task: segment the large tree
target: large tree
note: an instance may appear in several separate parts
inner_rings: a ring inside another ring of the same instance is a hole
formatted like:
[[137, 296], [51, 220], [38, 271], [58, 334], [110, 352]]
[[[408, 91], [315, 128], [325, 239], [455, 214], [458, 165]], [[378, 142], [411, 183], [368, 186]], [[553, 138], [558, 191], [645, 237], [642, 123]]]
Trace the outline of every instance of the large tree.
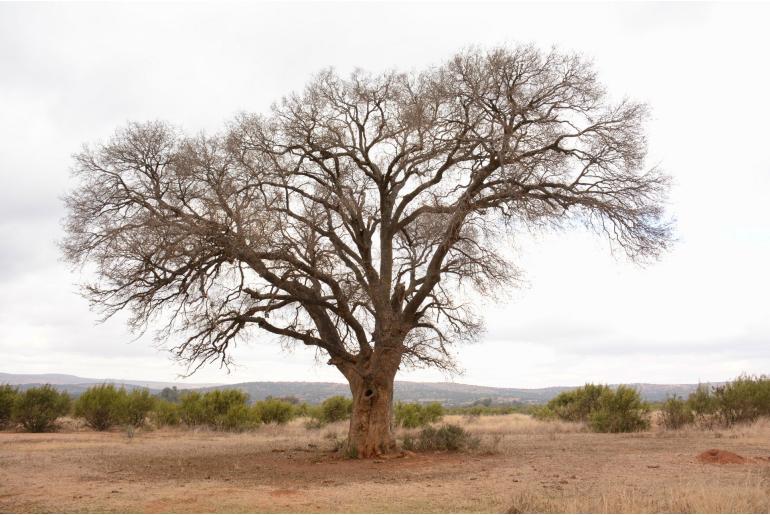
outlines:
[[519, 47], [460, 53], [443, 65], [417, 73], [353, 74], [346, 79], [329, 70], [316, 76], [303, 91], [286, 97], [266, 115], [239, 115], [222, 134], [187, 136], [162, 122], [135, 123], [117, 131], [109, 142], [86, 148], [76, 156], [77, 188], [69, 195], [64, 252], [72, 264], [92, 264], [98, 279], [84, 288], [93, 303], [110, 315], [128, 308], [137, 327], [162, 317], [177, 356], [196, 367], [209, 362], [229, 363], [232, 344], [259, 330], [314, 347], [347, 378], [354, 399], [348, 446], [364, 458], [394, 449], [391, 424], [394, 377], [401, 366], [454, 367], [448, 344], [478, 336], [481, 322], [467, 302], [466, 286], [484, 293], [510, 285], [516, 269], [501, 251], [500, 237], [516, 231], [581, 223], [595, 229], [635, 260], [658, 255], [671, 238], [661, 209], [668, 179], [656, 169], [645, 170], [644, 105], [629, 101], [609, 103], [591, 67], [581, 57]]

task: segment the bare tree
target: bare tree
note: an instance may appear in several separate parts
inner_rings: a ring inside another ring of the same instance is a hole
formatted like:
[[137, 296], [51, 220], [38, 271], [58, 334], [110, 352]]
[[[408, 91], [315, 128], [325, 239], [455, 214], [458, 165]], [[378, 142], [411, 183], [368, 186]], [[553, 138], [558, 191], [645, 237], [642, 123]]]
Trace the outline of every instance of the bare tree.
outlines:
[[105, 144], [85, 149], [75, 157], [79, 186], [69, 195], [64, 252], [70, 263], [95, 265], [98, 281], [84, 287], [91, 301], [111, 315], [128, 307], [133, 325], [142, 326], [157, 316], [169, 321], [166, 335], [182, 333], [173, 352], [195, 367], [208, 362], [228, 363], [231, 345], [255, 328], [317, 348], [349, 381], [354, 403], [349, 433], [349, 447], [363, 458], [390, 451], [395, 445], [391, 425], [394, 376], [401, 365], [453, 368], [448, 344], [478, 336], [482, 322], [456, 292], [467, 285], [487, 293], [508, 285], [516, 270], [500, 253], [499, 237], [519, 228], [561, 226], [578, 221], [602, 233], [634, 260], [659, 255], [671, 238], [661, 210], [668, 179], [656, 169], [645, 171], [644, 106], [630, 101], [609, 104], [590, 66], [579, 57], [519, 47], [461, 53], [440, 67], [417, 73], [353, 74], [347, 80], [328, 70], [315, 77], [302, 93], [287, 97], [267, 115], [241, 115], [220, 135], [187, 137], [162, 122], [130, 124]]

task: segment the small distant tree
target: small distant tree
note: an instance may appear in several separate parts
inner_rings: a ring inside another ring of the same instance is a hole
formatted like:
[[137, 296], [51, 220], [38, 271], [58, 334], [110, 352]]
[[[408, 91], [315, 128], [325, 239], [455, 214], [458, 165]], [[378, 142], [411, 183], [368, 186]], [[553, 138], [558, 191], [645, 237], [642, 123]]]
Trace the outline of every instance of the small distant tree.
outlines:
[[161, 391], [159, 395], [160, 399], [170, 402], [175, 403], [179, 401], [179, 392], [176, 386], [170, 387], [164, 387]]
[[18, 394], [14, 402], [12, 414], [12, 421], [22, 425], [24, 429], [30, 432], [47, 432], [56, 429], [56, 420], [69, 412], [71, 400], [67, 392], [60, 392], [47, 383], [46, 385], [39, 387], [34, 387]]
[[486, 296], [515, 284], [518, 271], [504, 254], [504, 236], [524, 231], [583, 225], [598, 231], [635, 260], [658, 256], [671, 239], [662, 206], [669, 180], [658, 169], [645, 169], [644, 105], [631, 101], [610, 102], [590, 65], [580, 57], [526, 47], [461, 52], [444, 64], [415, 73], [388, 72], [375, 76], [359, 71], [344, 79], [330, 70], [317, 75], [300, 94], [289, 95], [267, 115], [241, 115], [220, 135], [187, 137], [163, 122], [129, 124], [106, 143], [85, 149], [74, 159], [79, 186], [67, 197], [68, 215], [64, 254], [72, 264], [93, 263], [98, 279], [84, 293], [109, 316], [126, 308], [133, 312], [132, 324], [140, 328], [159, 314], [171, 314], [165, 336], [185, 334], [175, 348], [176, 355], [196, 367], [216, 360], [228, 365], [233, 342], [259, 330], [315, 348], [349, 381], [353, 403], [348, 439], [351, 455], [368, 457], [392, 450], [396, 444], [391, 428], [394, 380], [399, 368], [422, 365], [455, 370], [450, 344], [477, 338], [483, 321], [459, 292], [467, 286]]

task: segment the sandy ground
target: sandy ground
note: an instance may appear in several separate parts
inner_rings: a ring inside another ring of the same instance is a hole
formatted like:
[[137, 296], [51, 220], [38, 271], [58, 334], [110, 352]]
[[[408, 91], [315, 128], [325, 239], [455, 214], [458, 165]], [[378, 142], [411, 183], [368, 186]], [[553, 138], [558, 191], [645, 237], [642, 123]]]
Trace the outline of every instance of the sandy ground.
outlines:
[[[541, 423], [519, 415], [468, 420], [448, 417], [481, 437], [483, 445], [473, 453], [429, 453], [374, 460], [347, 460], [332, 453], [333, 439], [345, 436], [343, 424], [307, 431], [298, 420], [285, 427], [263, 427], [252, 433], [234, 434], [177, 430], [138, 431], [131, 439], [122, 431], [103, 433], [72, 429], [50, 434], [0, 433], [0, 512], [527, 512], [537, 511], [554, 512], [770, 512], [770, 421], [727, 431], [655, 431], [628, 435], [606, 435], [583, 432], [579, 426]], [[741, 464], [708, 464], [696, 459], [699, 453], [716, 448], [735, 453], [748, 459]]]

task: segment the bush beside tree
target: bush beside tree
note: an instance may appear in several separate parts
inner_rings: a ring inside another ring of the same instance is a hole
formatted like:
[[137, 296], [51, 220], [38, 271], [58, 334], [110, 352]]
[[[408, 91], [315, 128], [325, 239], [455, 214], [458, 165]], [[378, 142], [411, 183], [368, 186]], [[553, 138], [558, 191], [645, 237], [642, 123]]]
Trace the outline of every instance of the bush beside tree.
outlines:
[[406, 450], [419, 451], [461, 451], [478, 448], [480, 440], [458, 425], [446, 424], [438, 428], [430, 426], [426, 427], [415, 437], [408, 435], [403, 438], [403, 446]]
[[405, 428], [413, 428], [425, 426], [440, 421], [444, 414], [444, 410], [442, 405], [437, 402], [433, 402], [426, 404], [397, 402], [394, 408], [394, 417], [396, 425]]
[[352, 399], [342, 396], [333, 396], [323, 401], [320, 408], [321, 421], [325, 423], [332, 423], [350, 418], [352, 411]]

